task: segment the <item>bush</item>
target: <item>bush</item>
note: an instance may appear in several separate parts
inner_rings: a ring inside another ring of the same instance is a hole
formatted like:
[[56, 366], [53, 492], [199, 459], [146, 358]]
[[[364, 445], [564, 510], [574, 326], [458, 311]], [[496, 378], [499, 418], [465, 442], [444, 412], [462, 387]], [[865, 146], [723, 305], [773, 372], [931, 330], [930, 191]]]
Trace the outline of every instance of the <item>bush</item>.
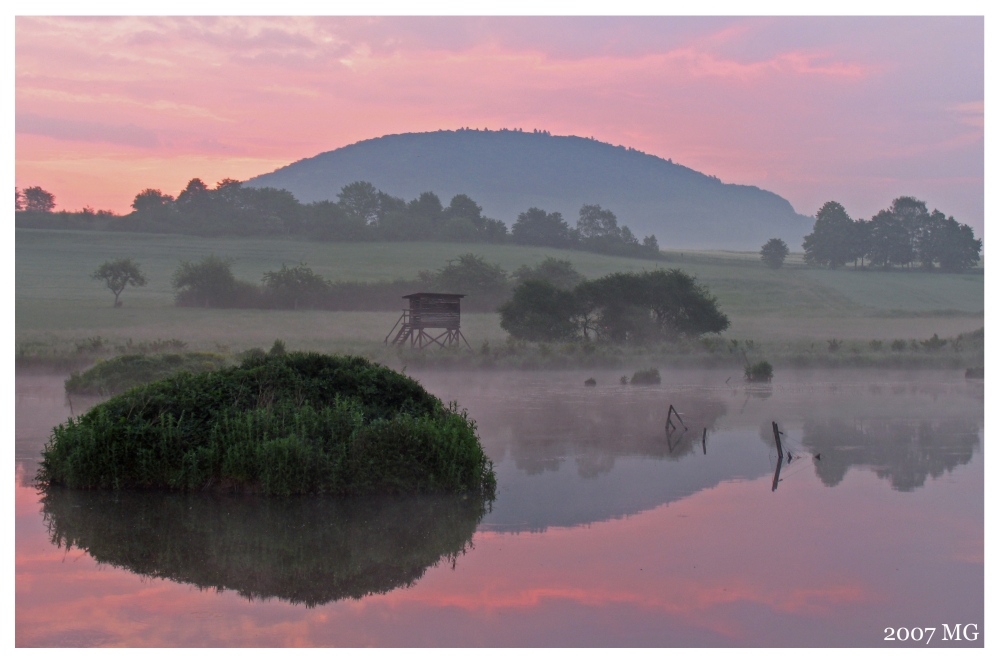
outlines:
[[634, 373], [630, 381], [631, 385], [638, 385], [661, 384], [661, 377], [657, 367], [644, 370], [639, 370]]
[[94, 366], [82, 373], [73, 373], [65, 383], [66, 393], [107, 396], [117, 394], [133, 387], [165, 378], [182, 371], [197, 372], [219, 369], [228, 362], [225, 356], [212, 353], [157, 354], [155, 355], [129, 354], [98, 362]]
[[77, 488], [162, 488], [189, 491], [213, 487], [258, 491], [268, 494], [318, 493], [349, 494], [417, 492], [476, 492], [492, 496], [496, 484], [491, 463], [479, 443], [473, 423], [453, 405], [447, 408], [412, 379], [362, 358], [302, 353], [271, 355], [252, 353], [239, 366], [198, 374], [186, 372], [127, 391], [56, 428], [44, 451], [38, 481]]
[[747, 364], [744, 371], [745, 379], [749, 382], [770, 382], [773, 377], [773, 366], [768, 362], [763, 360], [754, 364]]
[[787, 244], [779, 238], [771, 238], [762, 247], [760, 251], [760, 257], [764, 264], [771, 268], [777, 269], [782, 267], [783, 263], [789, 252]]

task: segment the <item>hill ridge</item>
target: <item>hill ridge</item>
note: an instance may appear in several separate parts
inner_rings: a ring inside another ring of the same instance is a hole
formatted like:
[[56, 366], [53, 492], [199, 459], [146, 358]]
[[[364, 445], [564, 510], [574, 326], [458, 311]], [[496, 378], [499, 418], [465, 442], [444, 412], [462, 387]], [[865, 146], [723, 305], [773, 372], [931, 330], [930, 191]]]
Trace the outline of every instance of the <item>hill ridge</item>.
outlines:
[[444, 129], [431, 132], [409, 132], [370, 138], [300, 160], [247, 181], [247, 186], [285, 188], [303, 202], [333, 199], [343, 186], [357, 180], [369, 181], [391, 195], [411, 199], [428, 190], [437, 193], [445, 204], [455, 194], [466, 193], [483, 206], [485, 216], [502, 219], [510, 228], [519, 213], [532, 206], [560, 212], [572, 226], [583, 204], [598, 204], [615, 212], [621, 224], [628, 225], [638, 236], [655, 233], [663, 248], [756, 249], [770, 237], [781, 237], [795, 250], [811, 227], [811, 217], [797, 214], [787, 199], [754, 185], [729, 183], [656, 155], [586, 137], [514, 130]]

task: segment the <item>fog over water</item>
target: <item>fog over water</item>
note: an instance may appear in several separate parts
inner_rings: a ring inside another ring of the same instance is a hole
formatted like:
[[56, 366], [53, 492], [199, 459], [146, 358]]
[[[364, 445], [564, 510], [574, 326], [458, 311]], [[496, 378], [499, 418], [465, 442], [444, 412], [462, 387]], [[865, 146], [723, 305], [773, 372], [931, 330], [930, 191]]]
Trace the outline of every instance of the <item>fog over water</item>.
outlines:
[[[17, 376], [17, 645], [424, 645], [881, 646], [884, 626], [935, 626], [962, 621], [983, 624], [983, 382], [965, 380], [959, 372], [842, 371], [783, 373], [769, 386], [748, 386], [726, 371], [664, 371], [660, 386], [622, 386], [616, 372], [411, 372], [429, 391], [468, 410], [497, 471], [498, 491], [494, 503], [435, 498], [330, 499], [316, 496], [277, 501], [254, 496], [38, 491], [29, 485], [51, 427], [71, 414], [60, 376]], [[782, 464], [775, 484], [777, 457], [771, 421], [784, 433]], [[663, 428], [671, 404], [684, 423], [669, 437]], [[75, 414], [94, 403], [72, 400]]]

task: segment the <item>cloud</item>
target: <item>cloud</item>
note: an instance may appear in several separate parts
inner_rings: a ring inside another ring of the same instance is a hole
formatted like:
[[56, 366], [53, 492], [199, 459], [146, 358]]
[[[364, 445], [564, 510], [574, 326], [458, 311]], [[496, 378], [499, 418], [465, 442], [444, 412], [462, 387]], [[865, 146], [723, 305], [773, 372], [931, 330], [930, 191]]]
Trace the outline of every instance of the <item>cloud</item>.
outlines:
[[31, 113], [18, 113], [15, 119], [16, 133], [38, 135], [68, 141], [99, 142], [136, 147], [151, 148], [159, 147], [161, 141], [154, 131], [132, 124], [109, 124], [100, 122], [52, 117]]

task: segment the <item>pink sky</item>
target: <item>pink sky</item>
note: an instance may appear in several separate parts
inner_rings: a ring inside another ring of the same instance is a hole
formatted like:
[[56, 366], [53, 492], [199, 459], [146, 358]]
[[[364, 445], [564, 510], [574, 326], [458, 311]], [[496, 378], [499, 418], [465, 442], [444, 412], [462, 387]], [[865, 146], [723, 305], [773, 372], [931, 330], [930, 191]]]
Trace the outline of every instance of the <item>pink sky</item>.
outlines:
[[758, 185], [787, 198], [800, 213], [812, 214], [827, 200], [841, 201], [854, 217], [868, 217], [900, 195], [914, 195], [982, 232], [984, 213], [984, 22], [979, 18], [16, 18], [16, 185], [40, 185], [56, 194], [58, 208], [77, 209], [85, 205], [126, 213], [136, 192], [148, 186], [176, 194], [192, 176], [213, 183], [225, 177], [244, 179], [322, 152], [379, 135], [470, 127], [541, 129], [635, 147], [735, 183]]

